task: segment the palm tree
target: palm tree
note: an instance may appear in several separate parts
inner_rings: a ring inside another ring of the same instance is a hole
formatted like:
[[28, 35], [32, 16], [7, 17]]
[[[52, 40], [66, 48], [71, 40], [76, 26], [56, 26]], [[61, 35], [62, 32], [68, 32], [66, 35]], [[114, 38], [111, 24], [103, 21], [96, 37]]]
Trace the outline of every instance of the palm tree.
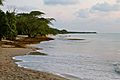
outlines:
[[45, 14], [45, 13], [38, 11], [32, 11], [29, 13], [19, 13], [17, 16], [17, 29], [19, 34], [25, 34], [29, 36], [27, 37], [34, 37], [38, 35], [39, 33], [41, 36], [45, 36], [49, 34], [53, 34], [50, 32], [53, 32], [52, 28], [50, 28], [50, 25], [52, 25], [52, 21], [56, 19], [52, 18], [45, 18], [41, 16]]

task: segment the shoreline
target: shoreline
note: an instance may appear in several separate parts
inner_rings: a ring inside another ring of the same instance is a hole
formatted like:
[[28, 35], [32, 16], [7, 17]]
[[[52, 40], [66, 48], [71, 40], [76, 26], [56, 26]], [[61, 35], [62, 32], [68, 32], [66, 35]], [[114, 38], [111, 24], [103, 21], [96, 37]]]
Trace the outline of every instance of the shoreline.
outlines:
[[49, 73], [45, 72], [39, 71], [34, 70], [22, 67], [20, 67], [16, 64], [14, 59], [13, 58], [13, 57], [18, 56], [20, 56], [25, 55], [31, 51], [34, 51], [35, 49], [34, 47], [28, 48], [30, 47], [26, 48], [16, 48], [18, 47], [12, 48], [1, 48], [0, 46], [0, 80], [69, 80], [56, 74]]
[[[69, 73], [65, 74], [67, 73], [63, 74], [56, 73], [52, 72], [54, 73], [50, 72], [45, 72], [48, 73], [49, 73], [59, 76], [68, 80], [82, 80], [82, 79], [72, 74], [67, 74]], [[41, 56], [45, 56], [43, 55], [42, 55], [40, 50], [43, 50], [43, 48], [39, 48], [35, 45], [37, 44], [30, 44], [25, 46], [28, 48], [33, 49], [33, 50], [28, 53], [35, 52], [39, 52], [40, 57]], [[18, 60], [14, 57], [13, 56], [13, 60], [17, 60], [15, 61], [19, 63], [20, 62], [22, 62], [21, 58], [20, 61], [18, 58]], [[35, 54], [25, 54], [28, 55], [37, 55]], [[22, 67], [22, 66], [16, 63], [19, 67]], [[44, 53], [46, 57], [47, 56], [49, 55]], [[25, 68], [30, 69], [27, 67], [23, 67]], [[43, 42], [45, 42], [44, 40]], [[37, 71], [36, 69], [35, 71]], [[44, 71], [43, 70], [43, 72], [44, 72]]]

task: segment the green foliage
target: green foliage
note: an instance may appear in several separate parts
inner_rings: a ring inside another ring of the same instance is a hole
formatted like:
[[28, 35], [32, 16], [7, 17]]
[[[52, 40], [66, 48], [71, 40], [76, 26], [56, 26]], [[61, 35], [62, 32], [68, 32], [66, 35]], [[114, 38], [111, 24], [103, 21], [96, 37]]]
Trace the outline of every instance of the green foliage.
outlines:
[[1, 9], [0, 12], [0, 42], [3, 37], [11, 40], [14, 40], [17, 35], [16, 24], [16, 17], [14, 12], [11, 12], [11, 13], [7, 11], [5, 14]]
[[43, 15], [41, 14], [45, 14], [45, 13], [38, 11], [32, 11], [31, 10], [30, 15], [34, 17], [39, 16]]
[[45, 18], [40, 15], [45, 14], [42, 12], [36, 11], [32, 11], [29, 13], [22, 13], [15, 15], [15, 13], [13, 12], [8, 12], [8, 10], [5, 14], [1, 9], [0, 11], [0, 41], [3, 38], [5, 38], [10, 40], [14, 40], [16, 38], [17, 34], [24, 35], [28, 35], [28, 37], [36, 37], [38, 35], [45, 36], [49, 34], [51, 34], [55, 35], [59, 33], [62, 34], [68, 32], [65, 30], [59, 30], [51, 27], [52, 23], [52, 21], [56, 21], [55, 20], [54, 18]]
[[2, 38], [3, 38], [6, 31], [6, 17], [5, 13], [1, 10], [0, 11], [0, 42]]
[[8, 12], [7, 10], [6, 14], [7, 22], [6, 21], [7, 30], [5, 35], [7, 39], [14, 40], [17, 35], [16, 24], [16, 17], [14, 12]]
[[52, 25], [52, 21], [56, 19], [52, 18], [45, 18], [41, 17], [42, 13], [43, 15], [44, 13], [37, 11], [33, 11], [29, 13], [21, 13], [17, 15], [17, 29], [19, 34], [25, 34], [29, 36], [30, 37], [34, 37], [38, 35], [39, 33], [41, 36], [45, 36], [49, 34], [56, 34], [55, 30], [54, 32], [55, 29], [51, 28], [50, 25]]
[[[17, 29], [19, 34], [25, 34], [29, 36], [29, 37], [33, 37], [37, 35], [39, 30], [39, 26], [40, 24], [37, 18], [32, 16], [33, 15], [23, 13], [22, 16], [20, 13], [17, 17]], [[19, 15], [20, 15], [20, 16], [19, 17]]]

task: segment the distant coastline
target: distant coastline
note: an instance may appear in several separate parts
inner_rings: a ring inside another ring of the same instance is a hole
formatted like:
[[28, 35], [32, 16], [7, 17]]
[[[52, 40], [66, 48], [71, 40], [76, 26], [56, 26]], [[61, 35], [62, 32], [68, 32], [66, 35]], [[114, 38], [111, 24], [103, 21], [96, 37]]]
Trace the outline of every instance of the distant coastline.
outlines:
[[71, 34], [69, 33], [74, 34], [97, 34], [97, 32], [77, 32], [73, 31], [69, 31], [66, 33]]

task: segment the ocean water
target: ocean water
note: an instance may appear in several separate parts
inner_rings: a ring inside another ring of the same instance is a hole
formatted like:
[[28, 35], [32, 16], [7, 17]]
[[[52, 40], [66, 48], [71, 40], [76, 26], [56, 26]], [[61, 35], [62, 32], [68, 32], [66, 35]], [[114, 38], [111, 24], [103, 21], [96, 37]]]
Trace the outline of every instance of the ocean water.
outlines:
[[[120, 74], [116, 72], [115, 71], [116, 64], [120, 64], [120, 34], [118, 33], [102, 33], [98, 34], [67, 34], [54, 36], [55, 40], [42, 42], [39, 44], [35, 45], [35, 47], [42, 48], [44, 49], [39, 51], [48, 54], [48, 56], [29, 55], [21, 56], [16, 56], [15, 59], [20, 60], [22, 60], [22, 62], [16, 62], [18, 65], [23, 67], [41, 71], [48, 72], [61, 75], [72, 80], [120, 80]], [[72, 38], [79, 39], [86, 39], [84, 40], [67, 40]], [[117, 67], [119, 70], [119, 65]]]

